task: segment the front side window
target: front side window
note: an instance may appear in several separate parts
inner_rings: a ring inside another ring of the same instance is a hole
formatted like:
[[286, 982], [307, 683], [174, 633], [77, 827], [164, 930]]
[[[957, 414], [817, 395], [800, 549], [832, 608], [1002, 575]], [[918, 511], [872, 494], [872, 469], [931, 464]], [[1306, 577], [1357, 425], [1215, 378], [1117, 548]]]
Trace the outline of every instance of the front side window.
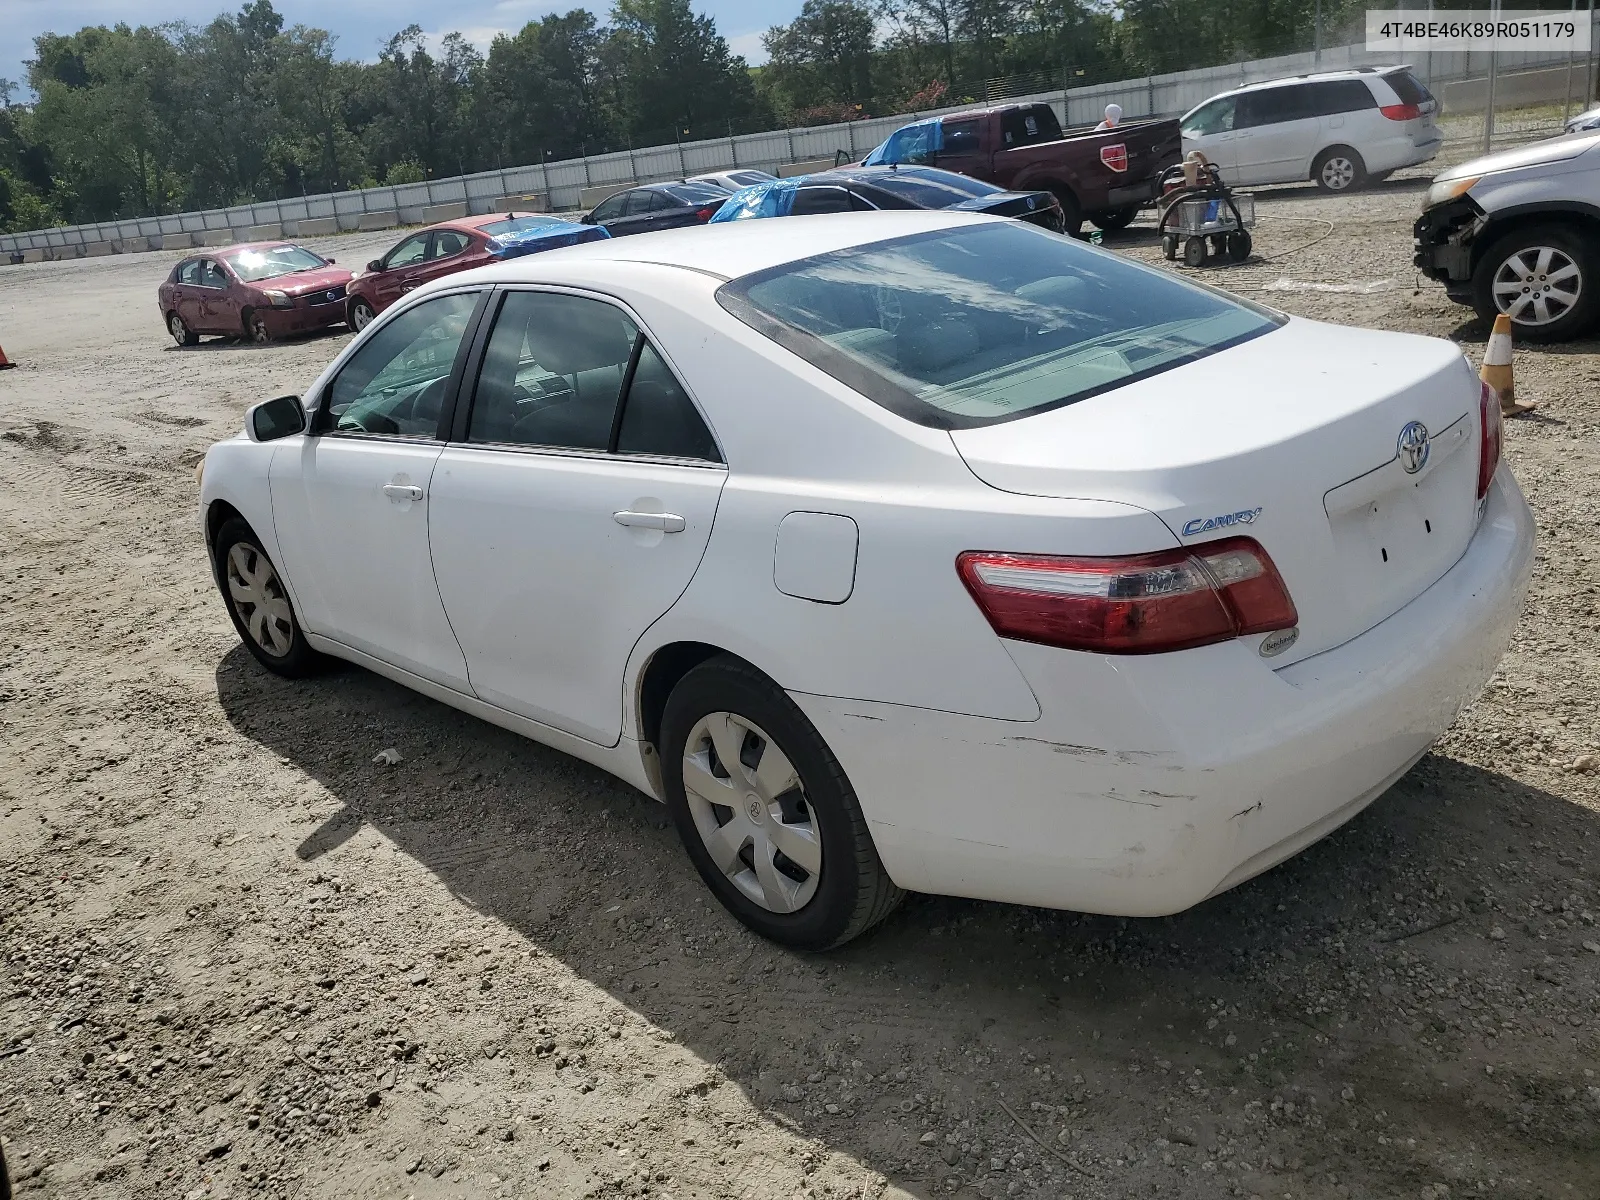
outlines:
[[487, 345], [468, 424], [467, 441], [718, 461], [715, 444], [689, 397], [635, 323], [612, 303], [568, 294], [517, 291], [507, 295]]
[[228, 278], [220, 265], [212, 260], [205, 260], [200, 264], [199, 279], [200, 286], [218, 289], [225, 289], [228, 285]]
[[921, 424], [948, 429], [992, 424], [1065, 405], [1203, 357], [1272, 331], [1282, 319], [1270, 312], [1018, 221], [920, 234], [807, 258], [730, 281], [716, 293], [720, 304], [739, 319], [887, 409]]
[[611, 196], [605, 200], [592, 211], [591, 217], [594, 222], [602, 222], [615, 219], [623, 215], [624, 208], [632, 192], [624, 192]]
[[225, 260], [240, 280], [246, 283], [253, 283], [298, 272], [318, 269], [327, 266], [326, 260], [301, 246], [285, 246], [246, 250], [225, 256]]
[[424, 233], [411, 236], [399, 243], [389, 254], [385, 260], [385, 269], [393, 269], [420, 264], [425, 258], [428, 241], [428, 235]]
[[348, 433], [416, 437], [435, 437], [450, 375], [480, 295], [476, 291], [436, 297], [410, 308], [382, 326], [356, 350], [329, 386], [324, 414], [319, 414], [318, 428]]
[[1235, 97], [1224, 97], [1200, 107], [1184, 120], [1181, 129], [1182, 135], [1191, 137], [1206, 136], [1233, 130], [1237, 102]]

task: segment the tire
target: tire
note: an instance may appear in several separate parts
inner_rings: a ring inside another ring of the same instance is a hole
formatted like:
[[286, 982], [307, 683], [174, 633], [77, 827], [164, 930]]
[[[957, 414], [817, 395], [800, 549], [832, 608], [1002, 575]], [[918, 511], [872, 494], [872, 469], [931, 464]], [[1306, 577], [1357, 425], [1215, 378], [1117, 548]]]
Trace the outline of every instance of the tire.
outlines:
[[1073, 192], [1065, 186], [1051, 189], [1057, 200], [1063, 215], [1063, 233], [1072, 237], [1081, 237], [1084, 218], [1081, 206]]
[[329, 665], [329, 660], [309, 646], [275, 567], [246, 521], [236, 517], [222, 522], [213, 545], [214, 576], [233, 624], [246, 647], [262, 665], [274, 673], [287, 678], [301, 678], [321, 672]]
[[1234, 263], [1243, 262], [1249, 258], [1253, 245], [1252, 237], [1247, 230], [1240, 229], [1228, 234], [1226, 248], [1228, 256]]
[[363, 299], [357, 299], [351, 303], [348, 309], [347, 322], [353, 332], [360, 332], [375, 318], [376, 314], [369, 302]]
[[243, 334], [246, 340], [259, 344], [267, 344], [271, 339], [271, 335], [262, 317], [255, 310], [247, 308], [242, 313]]
[[[707, 660], [684, 676], [668, 698], [661, 725], [662, 773], [669, 807], [687, 853], [708, 887], [736, 918], [763, 937], [800, 950], [826, 950], [857, 937], [890, 914], [905, 896], [884, 871], [849, 779], [821, 736], [787, 695], [752, 666], [726, 655]], [[717, 749], [719, 742], [736, 756], [735, 768], [727, 767]], [[781, 839], [798, 857], [789, 858], [778, 845]], [[782, 839], [769, 835], [780, 827], [786, 831]]]
[[1472, 279], [1473, 309], [1489, 324], [1501, 311], [1510, 314], [1515, 338], [1531, 342], [1559, 342], [1577, 337], [1594, 328], [1600, 315], [1600, 259], [1581, 230], [1563, 223], [1542, 223], [1516, 228], [1491, 244], [1481, 255]]
[[1322, 191], [1332, 194], [1340, 194], [1358, 189], [1365, 184], [1367, 178], [1365, 164], [1359, 153], [1348, 146], [1333, 146], [1319, 154], [1313, 164], [1311, 177]]
[[1169, 261], [1176, 260], [1179, 246], [1179, 238], [1177, 234], [1168, 232], [1162, 235], [1161, 244], [1164, 258]]
[[1135, 205], [1119, 209], [1104, 211], [1092, 214], [1089, 219], [1101, 230], [1107, 232], [1117, 232], [1129, 226], [1137, 216], [1140, 207]]
[[167, 314], [167, 326], [169, 334], [178, 347], [190, 347], [199, 343], [199, 335], [190, 330], [181, 316], [175, 311]]
[[1207, 254], [1207, 249], [1204, 237], [1194, 236], [1185, 240], [1183, 247], [1183, 255], [1186, 265], [1197, 268], [1204, 264]]

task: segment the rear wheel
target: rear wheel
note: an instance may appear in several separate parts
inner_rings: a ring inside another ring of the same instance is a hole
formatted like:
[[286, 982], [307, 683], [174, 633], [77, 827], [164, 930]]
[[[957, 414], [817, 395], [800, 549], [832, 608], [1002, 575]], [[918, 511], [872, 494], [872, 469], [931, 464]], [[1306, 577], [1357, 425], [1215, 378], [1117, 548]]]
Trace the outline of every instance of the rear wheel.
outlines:
[[182, 317], [176, 312], [168, 313], [167, 324], [168, 330], [176, 345], [180, 347], [186, 347], [196, 345], [199, 340], [199, 336], [188, 328]]
[[1090, 219], [1097, 227], [1106, 232], [1115, 232], [1124, 229], [1134, 221], [1140, 208], [1136, 205], [1119, 209], [1103, 211], [1091, 215]]
[[1312, 177], [1321, 190], [1332, 193], [1343, 193], [1360, 187], [1367, 180], [1365, 165], [1358, 151], [1346, 146], [1335, 146], [1323, 151], [1313, 164]]
[[219, 528], [213, 546], [215, 576], [231, 619], [246, 647], [270, 671], [289, 678], [305, 677], [324, 669], [329, 661], [306, 642], [287, 592], [275, 568], [248, 524], [238, 517], [226, 520]]
[[1578, 230], [1563, 224], [1540, 224], [1514, 230], [1490, 246], [1481, 257], [1473, 276], [1473, 307], [1487, 323], [1503, 312], [1510, 316], [1516, 336], [1528, 341], [1549, 342], [1568, 340], [1592, 328], [1600, 314], [1600, 271], [1596, 265], [1598, 257]]
[[851, 940], [887, 916], [904, 896], [882, 867], [851, 784], [821, 736], [787, 695], [751, 665], [721, 655], [689, 671], [668, 698], [661, 725], [661, 763], [668, 804], [688, 854], [706, 884], [738, 919], [764, 937], [801, 949], [824, 950]]

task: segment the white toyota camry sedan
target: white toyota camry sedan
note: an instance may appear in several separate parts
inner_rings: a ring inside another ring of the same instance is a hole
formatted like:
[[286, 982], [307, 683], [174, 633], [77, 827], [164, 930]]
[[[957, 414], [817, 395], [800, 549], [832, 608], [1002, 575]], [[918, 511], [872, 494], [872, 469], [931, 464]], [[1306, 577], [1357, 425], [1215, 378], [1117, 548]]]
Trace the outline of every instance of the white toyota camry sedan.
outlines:
[[1017, 221], [908, 211], [738, 223], [596, 243], [457, 275], [418, 290], [355, 338], [305, 394], [262, 403], [204, 460], [201, 515], [220, 590], [246, 646], [267, 669], [295, 677], [341, 658], [597, 765], [668, 804], [691, 860], [724, 905], [762, 935], [802, 948], [836, 946], [881, 920], [907, 889], [1128, 916], [1172, 914], [1264, 871], [1335, 829], [1380, 795], [1428, 749], [1495, 668], [1517, 617], [1534, 553], [1531, 514], [1501, 454], [1498, 408], [1451, 342], [1297, 320]]

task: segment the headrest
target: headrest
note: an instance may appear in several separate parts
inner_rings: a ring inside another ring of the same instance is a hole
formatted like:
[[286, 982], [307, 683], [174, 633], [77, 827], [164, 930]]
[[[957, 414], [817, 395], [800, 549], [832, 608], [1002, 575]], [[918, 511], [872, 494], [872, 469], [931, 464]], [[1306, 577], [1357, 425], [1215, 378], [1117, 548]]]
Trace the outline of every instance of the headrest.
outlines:
[[530, 305], [526, 339], [529, 351], [538, 364], [555, 374], [565, 375], [628, 362], [636, 332], [633, 323], [615, 307], [601, 302], [565, 295], [543, 295]]

